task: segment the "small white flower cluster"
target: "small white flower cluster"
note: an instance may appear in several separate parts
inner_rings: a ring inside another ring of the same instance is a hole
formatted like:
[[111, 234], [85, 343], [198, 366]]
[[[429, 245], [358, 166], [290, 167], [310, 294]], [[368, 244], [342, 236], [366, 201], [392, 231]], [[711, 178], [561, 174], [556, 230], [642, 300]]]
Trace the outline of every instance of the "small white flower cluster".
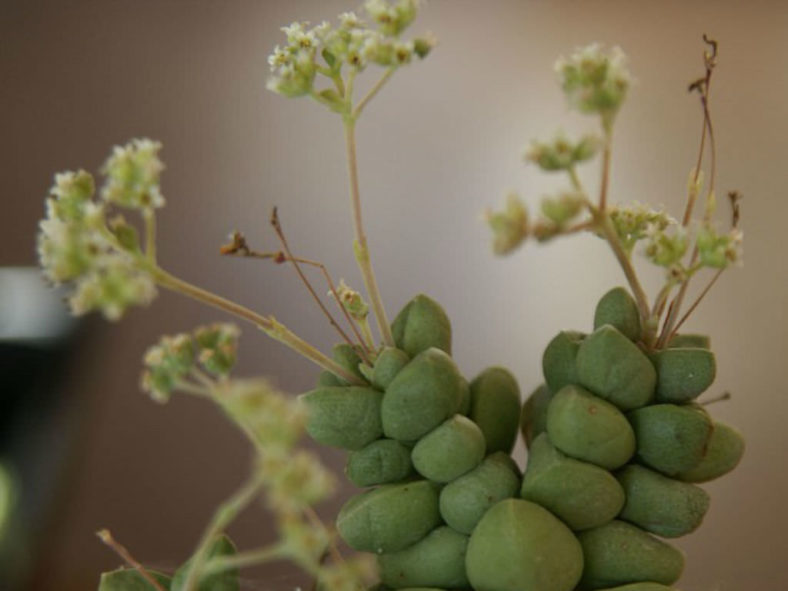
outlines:
[[[79, 315], [98, 309], [109, 319], [117, 320], [129, 305], [148, 304], [156, 295], [155, 284], [148, 273], [139, 269], [134, 254], [123, 247], [106, 225], [106, 207], [93, 200], [95, 188], [92, 176], [85, 171], [58, 173], [46, 204], [47, 217], [40, 222], [37, 244], [40, 261], [46, 276], [55, 284], [74, 282], [75, 288], [69, 299], [72, 312]], [[124, 243], [133, 248], [133, 228], [123, 224], [119, 230], [125, 237]]]
[[106, 176], [106, 182], [102, 191], [102, 197], [108, 202], [128, 208], [141, 210], [162, 207], [165, 203], [159, 187], [160, 176], [165, 167], [157, 156], [163, 145], [159, 142], [144, 138], [132, 140], [124, 146], [115, 146], [102, 171]]
[[665, 232], [668, 227], [677, 225], [677, 221], [662, 210], [654, 210], [638, 202], [634, 202], [625, 206], [616, 206], [610, 209], [609, 216], [625, 250], [630, 253], [637, 242], [648, 237], [653, 241]]
[[614, 47], [606, 53], [599, 44], [592, 44], [577, 50], [567, 59], [562, 57], [555, 63], [555, 69], [559, 76], [561, 84], [571, 106], [583, 113], [596, 113], [604, 115], [614, 114], [622, 104], [632, 80], [626, 65], [626, 56], [620, 48]]
[[[393, 67], [409, 63], [415, 54], [421, 58], [425, 57], [435, 43], [430, 39], [400, 40], [399, 36], [415, 18], [418, 7], [417, 0], [401, 0], [392, 4], [383, 0], [368, 0], [364, 8], [378, 28], [370, 28], [352, 12], [344, 13], [339, 16], [339, 26], [333, 27], [329, 22], [324, 22], [310, 29], [306, 29], [306, 23], [294, 23], [281, 29], [286, 34], [287, 44], [283, 47], [277, 46], [267, 60], [272, 72], [267, 84], [268, 89], [288, 97], [304, 96], [313, 93], [316, 75], [320, 73], [335, 81], [341, 79], [341, 68], [346, 65], [358, 71], [363, 70], [370, 63], [386, 67]], [[323, 63], [317, 63], [318, 56], [322, 57]], [[337, 96], [332, 98], [335, 102], [342, 98]]]
[[524, 154], [525, 160], [536, 164], [544, 171], [564, 171], [573, 168], [576, 164], [591, 159], [597, 152], [600, 145], [599, 137], [592, 135], [584, 136], [574, 143], [560, 133], [552, 142], [542, 142], [534, 141]]

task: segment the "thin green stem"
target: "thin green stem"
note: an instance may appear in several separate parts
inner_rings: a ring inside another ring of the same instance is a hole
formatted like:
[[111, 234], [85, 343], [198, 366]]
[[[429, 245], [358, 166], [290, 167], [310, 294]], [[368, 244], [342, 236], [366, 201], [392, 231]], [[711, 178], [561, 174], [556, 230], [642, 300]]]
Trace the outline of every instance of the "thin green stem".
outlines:
[[165, 288], [227, 312], [250, 322], [269, 335], [325, 369], [355, 385], [365, 385], [362, 380], [348, 371], [291, 331], [271, 316], [263, 316], [241, 305], [186, 282], [155, 266], [149, 266], [148, 269], [157, 283]]
[[262, 475], [258, 472], [228, 499], [221, 504], [214, 514], [208, 526], [205, 530], [199, 545], [193, 556], [192, 560], [184, 581], [183, 591], [195, 591], [200, 580], [204, 576], [203, 568], [207, 560], [207, 552], [214, 541], [238, 515], [245, 508], [251, 503], [258, 494], [264, 482]]
[[375, 347], [374, 342], [374, 338], [371, 331], [367, 317], [365, 317], [359, 321], [360, 331], [361, 329], [363, 340], [369, 350], [374, 351]]
[[668, 336], [666, 342], [673, 338], [677, 332], [702, 301], [719, 278], [725, 269], [721, 267], [715, 274], [696, 299], [677, 323]]
[[156, 226], [155, 211], [151, 208], [146, 208], [143, 212], [143, 216], [145, 225], [146, 241], [145, 254], [149, 261], [154, 264], [156, 263]]
[[[355, 121], [351, 118], [344, 121], [348, 169], [355, 234], [354, 251], [378, 326], [383, 342], [388, 346], [395, 346], [393, 337], [372, 266], [362, 220], [355, 138]], [[352, 89], [349, 81], [348, 90]]]
[[231, 569], [238, 569], [256, 565], [267, 562], [289, 558], [286, 544], [280, 542], [254, 550], [245, 551], [231, 556], [222, 556], [213, 558], [206, 562], [203, 569], [203, 576], [205, 577]]
[[115, 540], [109, 530], [103, 529], [96, 533], [100, 540], [118, 554], [127, 564], [133, 568], [157, 591], [165, 591], [159, 582], [135, 559], [126, 548]]
[[603, 123], [604, 131], [604, 142], [603, 155], [598, 208], [604, 214], [606, 214], [607, 208], [607, 201], [609, 182], [612, 138], [611, 127], [612, 123]]
[[585, 190], [579, 177], [574, 166], [567, 169], [571, 182], [575, 190], [581, 193], [585, 194]]
[[358, 103], [352, 113], [352, 119], [357, 120], [361, 113], [366, 106], [377, 94], [392, 76], [396, 69], [396, 67], [389, 67], [382, 76], [368, 92]]

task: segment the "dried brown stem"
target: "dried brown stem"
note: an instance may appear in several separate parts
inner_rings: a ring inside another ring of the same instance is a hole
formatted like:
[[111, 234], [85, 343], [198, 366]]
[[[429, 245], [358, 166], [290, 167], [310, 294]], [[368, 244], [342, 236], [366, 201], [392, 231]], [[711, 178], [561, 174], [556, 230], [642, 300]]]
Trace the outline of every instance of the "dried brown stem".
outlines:
[[699, 295], [698, 297], [689, 308], [677, 323], [675, 327], [667, 337], [666, 342], [669, 342], [678, 331], [684, 323], [694, 311], [710, 290], [724, 271], [725, 269], [721, 267], [715, 274]]
[[122, 558], [126, 563], [137, 571], [149, 583], [158, 591], [166, 591], [161, 585], [130, 553], [127, 549], [113, 538], [111, 532], [105, 528], [95, 533], [100, 540]]

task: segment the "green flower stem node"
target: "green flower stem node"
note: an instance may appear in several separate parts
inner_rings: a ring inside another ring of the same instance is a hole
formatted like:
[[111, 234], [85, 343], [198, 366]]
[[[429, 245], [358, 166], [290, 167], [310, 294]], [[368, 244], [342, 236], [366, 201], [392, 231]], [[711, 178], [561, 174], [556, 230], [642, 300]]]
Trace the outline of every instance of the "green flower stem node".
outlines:
[[594, 326], [595, 330], [606, 324], [613, 326], [631, 341], [638, 341], [641, 336], [641, 321], [637, 303], [628, 291], [622, 287], [616, 287], [607, 292], [600, 300], [596, 307], [594, 317]]
[[476, 526], [488, 509], [500, 501], [515, 496], [519, 487], [519, 474], [510, 466], [511, 458], [503, 452], [497, 452], [486, 457], [479, 466], [448, 484], [441, 490], [439, 501], [440, 512], [444, 521], [455, 530], [464, 534], [471, 534]]
[[580, 579], [583, 569], [583, 556], [581, 547], [577, 539], [566, 525], [548, 511], [535, 503], [518, 499], [505, 499], [487, 511], [471, 535], [466, 556], [466, 571], [472, 587], [480, 591], [572, 591]]
[[705, 454], [713, 429], [712, 421], [702, 408], [692, 405], [657, 404], [633, 411], [628, 416], [634, 430], [637, 441], [637, 458], [644, 464], [668, 476], [672, 476], [689, 471], [698, 466]]
[[518, 431], [520, 411], [520, 389], [514, 376], [507, 370], [501, 367], [493, 367], [483, 370], [470, 384], [470, 407], [468, 417], [478, 425], [485, 437], [488, 453], [499, 451], [510, 453], [514, 446]]
[[485, 440], [483, 432], [473, 421], [457, 413], [418, 441], [412, 451], [412, 461], [415, 468], [424, 477], [436, 482], [447, 483], [470, 471], [481, 462], [485, 454]]
[[613, 470], [625, 464], [635, 453], [636, 444], [633, 430], [624, 414], [612, 404], [596, 396], [579, 386], [570, 385], [563, 388], [554, 396], [548, 407], [546, 426], [551, 442], [561, 451], [571, 457], [595, 464], [609, 470]]
[[[362, 361], [354, 347], [345, 343], [336, 344], [332, 349], [332, 357], [338, 364], [351, 373], [364, 380], [367, 380], [358, 368]], [[343, 385], [348, 385], [345, 380], [339, 378]]]
[[374, 386], [384, 390], [388, 387], [398, 373], [407, 365], [410, 360], [408, 354], [401, 350], [393, 347], [385, 347], [380, 353], [375, 361], [372, 377], [372, 382]]
[[[99, 584], [98, 591], [156, 591], [155, 587], [143, 577], [141, 573], [134, 569], [126, 568], [121, 568], [113, 571], [102, 573]], [[170, 577], [162, 573], [146, 569], [149, 574], [165, 589], [169, 590], [171, 581]]]
[[597, 527], [609, 522], [617, 516], [625, 501], [624, 490], [611, 473], [595, 465], [567, 457], [552, 445], [547, 434], [543, 433], [533, 441], [528, 457], [528, 463], [520, 492], [522, 498], [537, 503], [557, 516], [573, 530], [577, 531]]
[[386, 436], [404, 442], [417, 441], [455, 413], [458, 407], [465, 383], [452, 359], [444, 352], [436, 348], [430, 348], [417, 355], [399, 372], [389, 385], [383, 397], [381, 412], [383, 430]]
[[352, 452], [349, 456], [346, 468], [346, 472], [348, 479], [360, 488], [399, 481], [412, 474], [411, 450], [399, 442], [391, 439], [377, 439], [360, 450]]
[[659, 540], [636, 526], [617, 520], [597, 528], [579, 533], [578, 537], [582, 546], [585, 562], [581, 586], [585, 589], [597, 589], [630, 583], [643, 582], [653, 582], [669, 586], [678, 580], [683, 570], [684, 562], [683, 554], [679, 550], [668, 544]]
[[665, 538], [676, 538], [690, 533], [699, 527], [709, 507], [709, 495], [701, 488], [691, 484], [674, 480], [644, 467], [634, 464], [626, 467], [616, 475], [626, 494], [626, 502], [620, 515], [620, 519], [630, 522], [649, 532]]
[[710, 350], [702, 348], [670, 348], [655, 352], [650, 357], [657, 372], [656, 401], [663, 402], [682, 403], [692, 401], [705, 391], [714, 381], [716, 374], [716, 367], [715, 356]]
[[651, 582], [640, 582], [636, 583], [630, 584], [597, 590], [600, 591], [679, 591], [673, 587]]
[[[237, 569], [228, 569], [228, 570], [204, 577], [198, 583], [195, 591], [239, 591], [240, 588]], [[229, 556], [236, 554], [236, 549], [234, 544], [225, 534], [215, 540], [208, 550], [206, 557], [206, 562], [218, 557]], [[183, 587], [192, 559], [188, 559], [173, 575], [170, 591], [186, 591]]]
[[383, 433], [380, 415], [383, 394], [371, 388], [354, 386], [342, 387], [321, 387], [298, 396], [306, 406], [308, 414], [306, 430], [313, 439], [323, 445], [352, 450], [360, 449], [380, 437]]
[[549, 343], [544, 352], [542, 362], [543, 372], [547, 386], [552, 392], [556, 392], [568, 384], [578, 383], [578, 378], [576, 366], [576, 359], [580, 345], [587, 336], [583, 333], [572, 331], [562, 331]]
[[405, 586], [433, 586], [450, 589], [467, 588], [469, 585], [465, 570], [465, 556], [469, 538], [447, 526], [442, 526], [435, 529], [414, 545], [395, 553], [383, 554], [378, 557], [381, 580], [384, 584], [396, 589], [400, 589]]
[[668, 343], [668, 348], [681, 348], [692, 347], [697, 348], [710, 349], [710, 336], [699, 334], [677, 334], [672, 337]]
[[547, 415], [548, 408], [553, 396], [553, 394], [545, 384], [540, 386], [528, 397], [523, 405], [520, 417], [520, 429], [526, 444], [529, 448], [537, 436], [546, 431]]
[[633, 343], [613, 326], [605, 325], [596, 330], [582, 342], [577, 353], [577, 374], [579, 383], [598, 396], [607, 400], [622, 410], [630, 410], [641, 407], [649, 403], [653, 397], [656, 384], [656, 371], [647, 356]]
[[438, 497], [439, 485], [426, 481], [413, 481], [404, 483], [385, 485], [352, 497], [341, 509], [336, 520], [336, 525], [341, 538], [354, 550], [378, 553], [397, 552], [415, 544], [441, 523], [438, 505]]
[[676, 477], [682, 481], [700, 483], [713, 480], [731, 471], [737, 466], [743, 455], [745, 447], [744, 439], [740, 433], [732, 427], [716, 420], [713, 425], [713, 430], [708, 442], [706, 453], [698, 464], [693, 468], [679, 473]]
[[451, 351], [452, 330], [450, 321], [444, 309], [434, 300], [423, 294], [419, 294], [409, 301], [396, 317], [391, 326], [393, 337], [397, 346], [412, 357], [432, 347], [439, 349], [450, 355]]

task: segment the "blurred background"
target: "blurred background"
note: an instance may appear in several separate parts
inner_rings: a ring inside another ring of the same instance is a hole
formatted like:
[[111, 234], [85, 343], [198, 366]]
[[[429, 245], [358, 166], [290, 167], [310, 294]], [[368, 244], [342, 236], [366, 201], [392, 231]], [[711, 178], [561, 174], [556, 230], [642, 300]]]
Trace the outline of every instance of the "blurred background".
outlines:
[[[358, 7], [345, 1], [157, 0], [4, 0], [0, 5], [0, 160], [4, 185], [0, 201], [0, 308], [4, 397], [24, 391], [1, 410], [19, 419], [0, 422], [6, 459], [0, 478], [17, 482], [15, 496], [27, 512], [15, 514], [14, 554], [0, 589], [17, 574], [25, 589], [69, 591], [96, 588], [99, 573], [120, 563], [93, 533], [106, 526], [144, 563], [166, 569], [186, 559], [214, 507], [244, 480], [250, 456], [246, 444], [211, 405], [177, 395], [166, 407], [153, 404], [138, 388], [141, 355], [160, 336], [222, 318], [215, 312], [165, 292], [148, 310], [136, 309], [115, 326], [93, 317], [70, 325], [47, 300], [32, 308], [38, 277], [16, 269], [36, 264], [34, 237], [53, 172], [83, 167], [95, 173], [113, 146], [144, 135], [164, 142], [166, 208], [159, 214], [159, 261], [175, 274], [277, 318], [325, 350], [334, 336], [290, 269], [217, 256], [230, 230], [241, 229], [257, 248], [277, 247], [266, 220], [275, 204], [294, 252], [324, 261], [334, 276], [361, 286], [353, 256], [340, 119], [308, 100], [288, 100], [265, 91], [266, 56], [284, 38], [278, 28], [295, 20], [321, 21]], [[616, 125], [611, 192], [613, 201], [641, 201], [680, 213], [689, 169], [694, 164], [701, 124], [699, 101], [687, 93], [687, 83], [702, 75], [703, 32], [721, 42], [710, 103], [718, 142], [720, 196], [734, 188], [744, 194], [745, 267], [727, 272], [694, 316], [687, 330], [710, 333], [720, 368], [714, 392], [731, 391], [734, 399], [711, 407], [713, 415], [742, 429], [749, 447], [739, 470], [708, 486], [713, 504], [701, 530], [677, 543], [689, 554], [683, 590], [788, 589], [786, 427], [788, 404], [781, 367], [788, 356], [786, 252], [785, 143], [788, 132], [788, 3], [775, 2], [571, 2], [435, 0], [426, 5], [412, 32], [434, 31], [441, 44], [426, 61], [403, 69], [366, 111], [357, 132], [365, 220], [378, 279], [391, 317], [414, 293], [425, 292], [442, 303], [453, 319], [456, 360], [469, 378], [491, 363], [505, 365], [515, 372], [525, 394], [540, 382], [541, 349], [560, 328], [590, 329], [595, 302], [609, 287], [625, 282], [603, 242], [587, 235], [540, 246], [530, 245], [506, 259], [493, 258], [481, 214], [486, 207], [500, 207], [507, 189], [517, 189], [534, 206], [542, 194], [563, 188], [563, 181], [522, 165], [521, 152], [531, 139], [592, 130], [592, 122], [568, 113], [551, 69], [555, 58], [591, 41], [624, 47], [637, 80]], [[282, 389], [295, 393], [311, 388], [318, 369], [246, 326], [238, 374], [271, 376]], [[241, 546], [251, 547], [272, 538], [265, 514], [254, 509], [231, 531]], [[286, 567], [248, 573], [261, 589], [288, 589], [298, 582]], [[8, 325], [27, 309], [53, 315], [40, 332]], [[580, 170], [588, 187], [598, 182], [595, 164]], [[652, 296], [661, 277], [642, 265]], [[327, 453], [325, 458], [340, 467], [342, 455]], [[322, 510], [330, 517], [340, 499]]]

